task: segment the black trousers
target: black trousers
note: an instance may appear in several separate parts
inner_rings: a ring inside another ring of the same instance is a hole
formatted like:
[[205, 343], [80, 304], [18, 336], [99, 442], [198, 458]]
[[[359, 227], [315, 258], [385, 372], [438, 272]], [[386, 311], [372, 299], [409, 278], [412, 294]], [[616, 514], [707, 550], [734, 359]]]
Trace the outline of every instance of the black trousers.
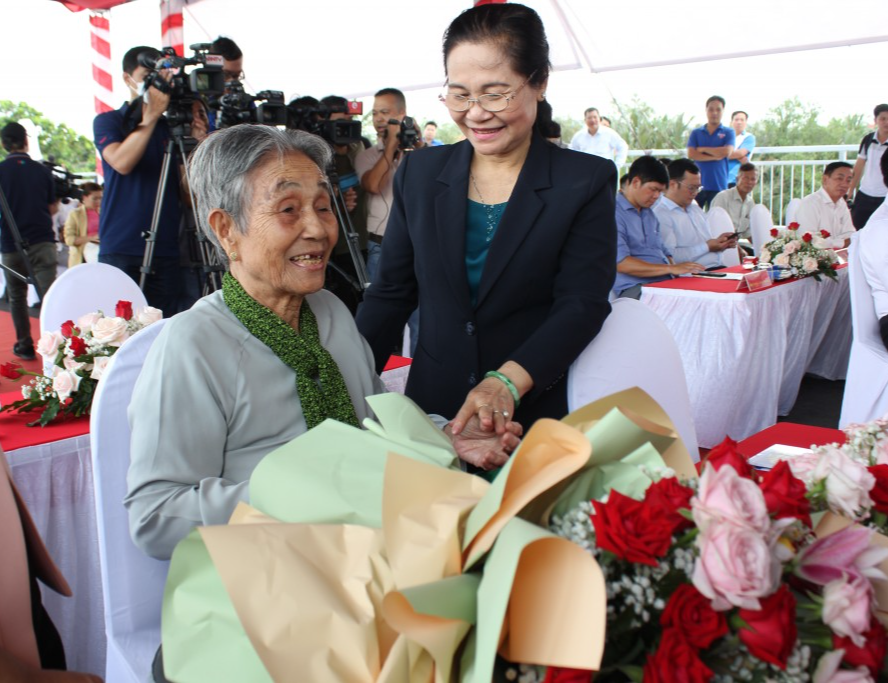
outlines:
[[871, 216], [879, 207], [884, 202], [884, 197], [873, 197], [858, 191], [855, 197], [851, 213], [854, 227], [859, 230], [864, 227]]

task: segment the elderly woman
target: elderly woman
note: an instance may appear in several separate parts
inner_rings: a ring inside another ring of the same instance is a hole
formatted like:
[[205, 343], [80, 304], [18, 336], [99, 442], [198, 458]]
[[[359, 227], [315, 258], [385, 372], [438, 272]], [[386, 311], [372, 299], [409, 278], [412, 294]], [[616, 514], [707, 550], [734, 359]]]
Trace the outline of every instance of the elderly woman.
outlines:
[[[344, 304], [323, 288], [326, 265], [337, 238], [337, 224], [331, 206], [330, 186], [322, 170], [330, 163], [330, 149], [322, 139], [304, 132], [286, 132], [265, 126], [242, 125], [213, 133], [196, 150], [190, 162], [190, 178], [197, 204], [199, 225], [230, 265], [221, 290], [201, 299], [193, 308], [171, 319], [152, 346], [135, 388], [128, 415], [133, 429], [127, 500], [133, 539], [149, 556], [168, 558], [176, 544], [196, 525], [225, 524], [238, 502], [249, 499], [248, 479], [261, 457], [330, 417], [355, 426], [370, 414], [363, 397], [385, 391], [373, 367], [372, 355]], [[495, 440], [478, 429], [478, 439], [456, 439], [454, 444], [461, 457], [472, 462], [514, 448], [518, 438], [512, 433]]]

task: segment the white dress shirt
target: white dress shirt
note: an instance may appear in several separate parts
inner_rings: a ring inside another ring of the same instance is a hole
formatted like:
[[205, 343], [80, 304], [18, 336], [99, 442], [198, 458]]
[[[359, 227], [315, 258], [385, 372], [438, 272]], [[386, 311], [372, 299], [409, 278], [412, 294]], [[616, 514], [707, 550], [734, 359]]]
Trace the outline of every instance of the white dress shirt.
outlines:
[[832, 238], [849, 239], [856, 231], [853, 225], [850, 211], [843, 197], [836, 202], [833, 201], [822, 187], [820, 190], [803, 198], [798, 208], [795, 219], [803, 232], [809, 232], [813, 235], [818, 235], [820, 230], [827, 230]]
[[867, 223], [866, 228], [858, 233], [857, 242], [864, 276], [872, 291], [876, 316], [880, 319], [888, 314], [888, 203], [883, 203], [873, 214]]
[[704, 212], [694, 200], [685, 210], [669, 198], [662, 196], [653, 209], [660, 224], [663, 241], [668, 250], [672, 252], [675, 263], [696, 262], [707, 267], [721, 265], [721, 254], [709, 250], [708, 241], [711, 237], [709, 228]]
[[574, 135], [569, 145], [570, 149], [595, 155], [612, 160], [619, 169], [626, 163], [628, 152], [628, 145], [618, 133], [602, 125], [594, 136], [590, 134], [587, 128], [583, 128]]

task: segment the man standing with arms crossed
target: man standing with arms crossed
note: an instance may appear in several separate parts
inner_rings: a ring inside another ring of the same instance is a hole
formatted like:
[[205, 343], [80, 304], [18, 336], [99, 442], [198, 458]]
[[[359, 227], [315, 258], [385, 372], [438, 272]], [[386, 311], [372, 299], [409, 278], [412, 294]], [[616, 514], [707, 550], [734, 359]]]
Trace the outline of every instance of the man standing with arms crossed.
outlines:
[[728, 188], [728, 159], [735, 147], [735, 131], [721, 124], [726, 100], [719, 96], [711, 96], [706, 103], [707, 125], [701, 127], [692, 131], [687, 144], [688, 158], [698, 163], [702, 180], [702, 189], [699, 193], [696, 200], [700, 207], [705, 209], [717, 193]]

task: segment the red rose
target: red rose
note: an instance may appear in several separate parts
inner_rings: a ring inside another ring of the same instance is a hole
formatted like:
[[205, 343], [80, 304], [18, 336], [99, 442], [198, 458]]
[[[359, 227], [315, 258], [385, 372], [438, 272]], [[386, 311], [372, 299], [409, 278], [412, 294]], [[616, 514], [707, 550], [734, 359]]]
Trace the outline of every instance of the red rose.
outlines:
[[761, 610], [739, 609], [739, 615], [748, 625], [739, 631], [740, 640], [744, 643], [754, 657], [783, 669], [793, 649], [797, 637], [796, 616], [796, 600], [785, 583], [775, 593], [766, 598], [760, 599]]
[[820, 233], [823, 238], [829, 238], [830, 236], [830, 232], [824, 229], [822, 229], [821, 228]]
[[639, 563], [656, 566], [657, 562], [656, 558], [664, 555], [671, 545], [674, 528], [673, 522], [654, 506], [648, 505], [623, 495], [616, 491], [611, 491], [607, 504], [593, 501], [595, 512], [591, 517], [596, 533], [596, 542], [599, 547], [616, 555], [620, 558], [633, 563]]
[[70, 341], [70, 347], [75, 357], [81, 356], [87, 354], [87, 346], [85, 342], [82, 337], [76, 336], [78, 337], [72, 337]]
[[75, 327], [74, 321], [69, 320], [62, 323], [60, 329], [61, 334], [65, 338], [71, 338]]
[[873, 676], [877, 677], [882, 667], [886, 653], [886, 630], [876, 618], [872, 618], [869, 630], [862, 635], [866, 641], [864, 648], [858, 648], [849, 637], [840, 638], [833, 633], [833, 649], [845, 649], [844, 661], [852, 667], [865, 666], [872, 672]]
[[737, 442], [727, 437], [721, 443], [710, 451], [706, 457], [705, 461], [711, 464], [716, 471], [725, 465], [731, 465], [740, 476], [752, 478], [752, 469], [745, 458], [736, 451]]
[[678, 681], [685, 683], [708, 683], [715, 674], [700, 659], [697, 651], [688, 643], [677, 629], [669, 628], [664, 631], [657, 653], [648, 656], [643, 673], [643, 683], [674, 683]]
[[7, 362], [0, 365], [0, 376], [17, 381], [20, 377], [20, 366], [11, 362]]
[[791, 222], [787, 227], [788, 230], [795, 231], [799, 229], [799, 223], [795, 222]]
[[810, 243], [813, 239], [811, 234], [810, 233], [806, 233], [802, 236], [802, 240], [807, 243]]
[[132, 303], [128, 301], [123, 300], [119, 300], [116, 306], [115, 316], [123, 318], [126, 320], [130, 320], [133, 316]]
[[555, 667], [548, 667], [545, 678], [543, 683], [590, 683], [592, 680], [592, 671], [584, 670]]
[[[797, 518], [809, 527], [813, 526], [810, 515], [810, 503], [806, 496], [807, 490], [805, 484], [791, 473], [791, 469], [786, 461], [779, 461], [775, 467], [762, 475], [760, 486], [763, 493], [768, 510], [776, 518]], [[886, 476], [888, 476], [888, 466], [886, 466]]]
[[771, 236], [776, 238], [779, 234], [779, 230], [776, 228], [772, 228], [770, 231]]
[[681, 584], [670, 598], [660, 619], [660, 624], [665, 628], [673, 628], [681, 633], [691, 646], [702, 649], [709, 647], [714, 641], [726, 635], [729, 631], [726, 619], [723, 612], [717, 612], [711, 608], [711, 599], [704, 597], [692, 584]]
[[681, 531], [693, 527], [693, 522], [682, 516], [678, 511], [682, 509], [690, 510], [690, 499], [694, 494], [693, 490], [680, 484], [676, 477], [666, 477], [648, 487], [644, 500], [645, 504], [660, 510], [663, 515], [667, 517], [673, 522], [675, 531]]
[[888, 514], [888, 465], [876, 465], [868, 468], [870, 473], [876, 478], [876, 484], [870, 492], [870, 496], [873, 502], [873, 506], [877, 511]]

